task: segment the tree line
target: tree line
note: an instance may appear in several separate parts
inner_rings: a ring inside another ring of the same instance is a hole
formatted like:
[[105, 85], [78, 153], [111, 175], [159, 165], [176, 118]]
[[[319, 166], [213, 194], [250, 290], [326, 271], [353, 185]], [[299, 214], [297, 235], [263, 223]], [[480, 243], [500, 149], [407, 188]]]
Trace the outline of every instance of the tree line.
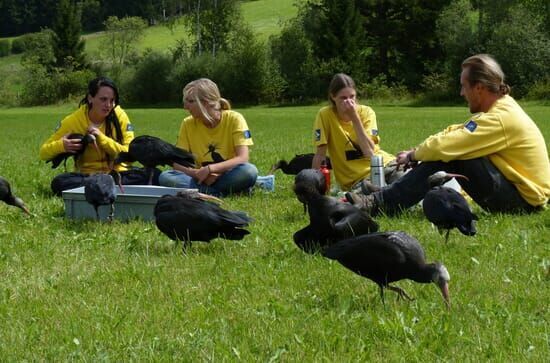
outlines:
[[[191, 80], [205, 76], [216, 80], [225, 96], [237, 102], [302, 103], [326, 97], [327, 84], [334, 73], [343, 72], [350, 74], [368, 97], [420, 97], [429, 101], [452, 101], [458, 99], [460, 62], [471, 54], [485, 52], [494, 55], [503, 67], [516, 97], [550, 99], [550, 2], [543, 0], [307, 0], [299, 5], [298, 15], [281, 26], [281, 31], [266, 42], [259, 41], [241, 16], [239, 0], [141, 0], [130, 2], [87, 0], [80, 2], [61, 0], [56, 2], [48, 30], [36, 33], [23, 58], [26, 74], [20, 99], [23, 104], [49, 103], [76, 93], [86, 83], [83, 79], [93, 74], [108, 74], [120, 84], [128, 101], [139, 103], [181, 103], [181, 86]], [[148, 25], [160, 21], [168, 26], [177, 19], [184, 21], [187, 36], [173, 34], [179, 39], [176, 46], [166, 51], [135, 52], [134, 46]], [[105, 17], [101, 25], [106, 32], [103, 48], [105, 52], [99, 59], [89, 60], [84, 53], [80, 34], [86, 27], [90, 3], [95, 3], [106, 14], [112, 11], [114, 15]], [[16, 1], [5, 0], [0, 3], [0, 9], [4, 9]], [[52, 89], [52, 96], [44, 97], [44, 89]], [[35, 4], [48, 2], [20, 1], [16, 3]]]

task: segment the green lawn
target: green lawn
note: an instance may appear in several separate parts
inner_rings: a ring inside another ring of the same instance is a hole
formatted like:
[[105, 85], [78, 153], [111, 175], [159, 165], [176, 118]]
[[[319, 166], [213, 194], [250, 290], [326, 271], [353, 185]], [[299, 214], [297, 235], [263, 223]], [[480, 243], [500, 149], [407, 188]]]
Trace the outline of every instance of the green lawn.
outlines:
[[[37, 215], [30, 219], [14, 208], [0, 204], [0, 355], [2, 361], [314, 361], [548, 361], [550, 354], [548, 330], [550, 211], [530, 216], [489, 215], [474, 207], [480, 218], [476, 237], [466, 237], [453, 230], [448, 245], [417, 209], [398, 218], [378, 217], [382, 230], [405, 230], [423, 242], [428, 259], [443, 261], [451, 275], [452, 310], [447, 312], [435, 285], [422, 285], [404, 281], [397, 284], [417, 299], [413, 302], [397, 301], [389, 291], [385, 308], [381, 303], [376, 285], [321, 257], [303, 254], [292, 242], [292, 234], [308, 223], [302, 208], [290, 189], [294, 178], [278, 173], [275, 193], [257, 191], [250, 197], [232, 197], [224, 199], [225, 208], [247, 211], [254, 219], [249, 237], [237, 242], [218, 239], [209, 244], [195, 243], [185, 254], [150, 222], [137, 221], [107, 224], [65, 220], [62, 200], [49, 195], [49, 182], [57, 172], [38, 160], [38, 147], [74, 105], [52, 107], [0, 109], [0, 131], [5, 137], [0, 146], [0, 174], [10, 180], [15, 191]], [[255, 143], [250, 156], [263, 175], [277, 159], [312, 150], [311, 127], [318, 106], [279, 108], [259, 107], [240, 109], [249, 123]], [[375, 105], [384, 149], [393, 152], [409, 147], [450, 123], [463, 121], [469, 116], [466, 107], [416, 108]], [[181, 109], [128, 109], [137, 134], [152, 134], [174, 142], [184, 113]], [[550, 142], [550, 108], [529, 104], [526, 108]]]

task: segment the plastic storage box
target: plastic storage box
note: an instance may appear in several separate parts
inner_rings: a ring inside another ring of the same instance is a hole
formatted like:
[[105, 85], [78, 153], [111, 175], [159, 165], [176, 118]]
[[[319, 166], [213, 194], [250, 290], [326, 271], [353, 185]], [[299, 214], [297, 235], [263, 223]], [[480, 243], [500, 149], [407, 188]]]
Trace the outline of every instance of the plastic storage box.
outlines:
[[[165, 194], [173, 195], [184, 189], [167, 187], [142, 185], [136, 186], [128, 185], [124, 187], [124, 193], [122, 193], [117, 185], [117, 198], [115, 202], [114, 218], [118, 220], [125, 221], [138, 218], [145, 220], [154, 220], [154, 207], [158, 199]], [[84, 187], [79, 187], [62, 192], [65, 208], [65, 214], [67, 218], [76, 219], [96, 219], [96, 215], [94, 207], [86, 201], [84, 193]], [[98, 210], [99, 212], [100, 220], [106, 221], [110, 212], [110, 205], [100, 206]]]

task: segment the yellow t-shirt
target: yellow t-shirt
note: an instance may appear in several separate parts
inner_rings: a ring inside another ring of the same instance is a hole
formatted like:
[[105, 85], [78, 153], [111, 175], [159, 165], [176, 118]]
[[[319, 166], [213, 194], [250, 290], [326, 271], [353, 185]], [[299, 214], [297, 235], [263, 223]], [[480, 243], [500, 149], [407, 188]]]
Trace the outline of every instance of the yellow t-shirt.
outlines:
[[[326, 106], [319, 111], [316, 117], [314, 125], [314, 140], [315, 146], [327, 145], [328, 150], [335, 178], [338, 183], [343, 190], [349, 190], [354, 184], [370, 175], [370, 159], [363, 156], [360, 150], [356, 150], [353, 144], [358, 146], [357, 137], [352, 124], [350, 121], [344, 122], [339, 119], [334, 109], [330, 106]], [[367, 135], [375, 145], [374, 154], [382, 156], [385, 165], [396, 158], [394, 156], [382, 150], [379, 145], [380, 141], [377, 125], [375, 112], [370, 107], [362, 105], [357, 105], [357, 111]]]
[[[122, 135], [123, 143], [121, 144], [116, 141], [116, 130], [112, 127], [113, 138], [109, 137], [105, 135], [105, 121], [99, 128], [103, 134], [95, 140], [98, 145], [99, 153], [93, 146], [88, 146], [78, 160], [75, 171], [87, 174], [90, 174], [110, 171], [109, 163], [113, 161], [119, 153], [123, 151], [127, 152], [129, 144], [134, 137], [133, 127], [126, 113], [120, 106], [116, 106], [114, 110], [120, 123]], [[47, 139], [42, 145], [40, 149], [39, 155], [42, 160], [49, 160], [60, 154], [65, 152], [62, 137], [67, 134], [74, 133], [86, 134], [89, 126], [91, 122], [88, 116], [87, 105], [82, 105], [74, 112], [63, 119], [54, 134]], [[114, 167], [118, 171], [128, 170], [125, 164], [119, 164]]]
[[513, 183], [525, 200], [533, 206], [546, 206], [550, 196], [550, 163], [545, 140], [537, 126], [512, 97], [506, 95], [498, 100], [487, 112], [477, 114], [463, 124], [452, 125], [440, 133], [431, 136], [418, 146], [415, 152], [415, 158], [421, 161], [438, 161], [465, 160], [483, 157], [487, 157], [502, 173], [506, 179]]
[[184, 119], [181, 125], [177, 142], [177, 146], [193, 153], [196, 157], [197, 165], [202, 166], [207, 164], [220, 162], [235, 157], [235, 146], [248, 146], [253, 145], [252, 137], [245, 119], [240, 113], [230, 110], [223, 110], [221, 121], [215, 128], [207, 128], [202, 121], [189, 116]]

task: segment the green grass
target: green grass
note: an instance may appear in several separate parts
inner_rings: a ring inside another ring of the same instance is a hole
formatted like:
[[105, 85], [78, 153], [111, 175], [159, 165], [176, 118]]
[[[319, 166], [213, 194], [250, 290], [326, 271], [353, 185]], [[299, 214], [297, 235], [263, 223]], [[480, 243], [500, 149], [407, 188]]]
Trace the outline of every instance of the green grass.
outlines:
[[[255, 219], [244, 241], [214, 240], [211, 244], [195, 243], [185, 255], [150, 222], [99, 224], [92, 221], [66, 221], [62, 201], [49, 195], [49, 182], [57, 172], [38, 160], [38, 147], [50, 134], [59, 120], [75, 105], [0, 110], [0, 132], [5, 136], [0, 146], [0, 173], [11, 181], [16, 193], [25, 200], [36, 216], [30, 219], [14, 208], [0, 204], [0, 356], [3, 361], [238, 361], [546, 361], [550, 355], [548, 330], [550, 211], [530, 216], [489, 215], [480, 211], [479, 234], [470, 239], [453, 231], [448, 245], [416, 209], [398, 218], [378, 218], [382, 230], [404, 230], [421, 240], [429, 260], [442, 260], [450, 271], [453, 309], [447, 312], [436, 287], [403, 281], [397, 284], [417, 299], [413, 302], [397, 301], [389, 291], [385, 308], [380, 302], [376, 285], [319, 256], [307, 256], [294, 246], [291, 235], [308, 223], [302, 208], [291, 192], [292, 177], [277, 173], [275, 193], [257, 191], [253, 196], [225, 198], [224, 207], [246, 211]], [[276, 159], [312, 150], [311, 129], [317, 106], [282, 108], [255, 107], [240, 110], [249, 122], [255, 143], [251, 156], [263, 174]], [[392, 153], [413, 145], [450, 123], [463, 121], [469, 116], [465, 107], [425, 108], [390, 107], [375, 105], [384, 148]], [[174, 142], [184, 112], [180, 109], [128, 109], [137, 134], [152, 134]], [[550, 107], [527, 105], [526, 109], [537, 121], [546, 138], [550, 142]]]

